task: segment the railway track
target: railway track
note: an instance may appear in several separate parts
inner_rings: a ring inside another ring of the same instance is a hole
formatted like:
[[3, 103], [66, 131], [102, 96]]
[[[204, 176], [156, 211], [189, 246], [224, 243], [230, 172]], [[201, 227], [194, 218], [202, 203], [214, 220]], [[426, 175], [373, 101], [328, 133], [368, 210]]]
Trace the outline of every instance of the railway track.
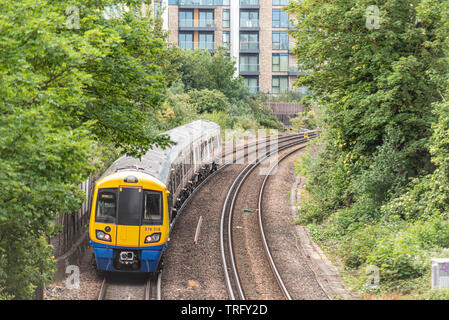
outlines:
[[[286, 138], [282, 140], [276, 148], [267, 152], [264, 156], [260, 157], [243, 168], [233, 182], [229, 189], [222, 207], [220, 230], [220, 249], [227, 291], [230, 299], [234, 300], [237, 299], [245, 300], [247, 297], [242, 279], [239, 270], [239, 264], [247, 275], [249, 262], [243, 260], [248, 259], [252, 255], [237, 247], [237, 251], [241, 251], [237, 259], [235, 251], [236, 244], [233, 241], [234, 233], [240, 233], [233, 228], [237, 198], [241, 192], [242, 186], [255, 169], [271, 156], [281, 151], [293, 148], [294, 150], [289, 152], [280, 159], [276, 161], [267, 174], [260, 187], [257, 213], [258, 211], [259, 230], [264, 253], [252, 253], [257, 256], [266, 255], [272, 273], [272, 277], [276, 279], [278, 290], [285, 299], [292, 299], [284, 284], [272, 258], [264, 233], [261, 216], [262, 214], [262, 198], [264, 189], [267, 179], [279, 162], [283, 161], [288, 155], [305, 147], [308, 139], [317, 136], [314, 132], [309, 137], [305, 138], [304, 134]], [[250, 287], [254, 281], [246, 281], [246, 286]], [[252, 298], [259, 298], [256, 293], [252, 293]], [[252, 292], [258, 292], [253, 287]], [[266, 281], [266, 277], [260, 277]], [[248, 235], [245, 235], [247, 241]], [[242, 260], [240, 262], [235, 260]]]
[[146, 276], [131, 274], [119, 274], [109, 275], [104, 277], [98, 297], [98, 300], [161, 300], [161, 279], [162, 273], [160, 272], [156, 275]]
[[[250, 148], [259, 146], [262, 144], [269, 142], [272, 138], [268, 137], [265, 139], [256, 141], [249, 143], [247, 143], [242, 146], [233, 146], [233, 150], [226, 153], [222, 155], [222, 165], [215, 171], [204, 179], [192, 192], [189, 196], [183, 203], [179, 210], [179, 214], [183, 211], [195, 194], [219, 172], [225, 169], [230, 165], [235, 163], [253, 154], [257, 153], [259, 149], [256, 148], [250, 152]], [[305, 133], [301, 133], [297, 134], [291, 134], [279, 136], [279, 138], [274, 142], [277, 144], [295, 140], [299, 138], [304, 138]], [[231, 159], [228, 158], [231, 154], [235, 155], [239, 152], [246, 151], [244, 153]], [[263, 145], [263, 147], [270, 147], [270, 144], [266, 145]], [[231, 162], [228, 161], [231, 160]]]

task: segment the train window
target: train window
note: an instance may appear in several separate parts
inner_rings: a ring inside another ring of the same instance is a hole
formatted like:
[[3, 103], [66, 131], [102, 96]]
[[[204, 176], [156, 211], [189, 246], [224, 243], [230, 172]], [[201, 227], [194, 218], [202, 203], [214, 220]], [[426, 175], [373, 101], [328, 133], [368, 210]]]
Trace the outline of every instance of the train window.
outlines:
[[178, 163], [176, 166], [176, 185], [179, 186], [181, 182], [182, 174], [181, 169], [182, 171], [181, 165]]
[[162, 203], [162, 192], [144, 190], [144, 205], [143, 220], [143, 224], [150, 225], [162, 225], [163, 216]]
[[123, 225], [140, 225], [141, 219], [142, 190], [139, 188], [129, 188], [121, 187], [119, 194], [118, 217], [118, 224]]
[[174, 173], [172, 170], [171, 174], [170, 183], [170, 190], [169, 190], [171, 194], [173, 194], [175, 189]]
[[197, 144], [195, 147], [195, 160], [196, 164], [200, 164], [201, 163], [199, 153], [199, 147]]
[[114, 223], [116, 218], [117, 206], [117, 189], [101, 189], [98, 191], [97, 202], [95, 221], [98, 222], [110, 223]]
[[204, 159], [205, 146], [206, 142], [203, 142], [201, 145], [201, 158], [203, 162]]

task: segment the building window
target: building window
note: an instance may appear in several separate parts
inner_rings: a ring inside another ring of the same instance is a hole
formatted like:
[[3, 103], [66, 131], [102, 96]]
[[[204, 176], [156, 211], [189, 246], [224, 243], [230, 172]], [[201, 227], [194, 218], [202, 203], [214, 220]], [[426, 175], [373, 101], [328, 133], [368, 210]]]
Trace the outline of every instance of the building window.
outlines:
[[200, 32], [199, 35], [199, 48], [203, 50], [214, 50], [215, 48], [214, 37], [214, 33], [212, 32]]
[[229, 6], [230, 4], [230, 0], [223, 0], [223, 6]]
[[272, 36], [272, 49], [275, 50], [288, 50], [289, 48], [289, 37], [286, 31], [273, 31]]
[[258, 77], [244, 77], [244, 79], [248, 87], [251, 94], [254, 94], [258, 92], [259, 90]]
[[275, 28], [288, 28], [289, 24], [289, 20], [288, 13], [280, 9], [273, 9], [272, 12], [272, 27]]
[[272, 3], [273, 6], [287, 6], [289, 4], [289, 0], [273, 0]]
[[240, 72], [258, 72], [259, 70], [259, 66], [258, 55], [241, 55], [240, 58]]
[[240, 50], [258, 50], [259, 48], [259, 37], [258, 33], [241, 33], [240, 36]]
[[193, 50], [194, 46], [193, 41], [193, 34], [192, 32], [188, 33], [180, 32], [179, 35], [179, 47], [185, 50]]
[[229, 28], [230, 26], [230, 9], [223, 9], [223, 16], [222, 27], [225, 28]]
[[223, 47], [227, 49], [231, 48], [230, 47], [230, 32], [228, 31], [223, 31], [222, 34], [222, 39]]
[[272, 79], [272, 93], [276, 94], [279, 93], [284, 92], [288, 90], [288, 76], [273, 76]]
[[272, 58], [272, 71], [275, 72], [286, 72], [288, 71], [289, 63], [289, 57], [288, 53], [273, 53]]
[[179, 26], [182, 27], [193, 27], [193, 11], [188, 11], [180, 10], [178, 16], [179, 14]]
[[214, 16], [214, 11], [210, 11], [200, 10], [199, 13], [199, 27], [215, 27]]
[[259, 12], [257, 11], [241, 11], [240, 14], [240, 26], [243, 27], [249, 27], [253, 28], [255, 27], [259, 27]]

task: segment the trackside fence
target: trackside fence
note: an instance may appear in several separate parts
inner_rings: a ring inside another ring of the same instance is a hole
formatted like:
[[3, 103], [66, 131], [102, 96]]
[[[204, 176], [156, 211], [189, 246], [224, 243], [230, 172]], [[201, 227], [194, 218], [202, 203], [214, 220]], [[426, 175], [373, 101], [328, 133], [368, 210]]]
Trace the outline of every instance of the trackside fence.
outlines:
[[55, 223], [58, 225], [62, 226], [62, 232], [48, 239], [49, 244], [53, 245], [53, 255], [57, 258], [69, 251], [73, 245], [86, 232], [89, 219], [90, 203], [94, 189], [95, 183], [94, 177], [90, 177], [78, 186], [85, 193], [86, 197], [81, 207], [77, 212], [71, 213], [61, 213]]

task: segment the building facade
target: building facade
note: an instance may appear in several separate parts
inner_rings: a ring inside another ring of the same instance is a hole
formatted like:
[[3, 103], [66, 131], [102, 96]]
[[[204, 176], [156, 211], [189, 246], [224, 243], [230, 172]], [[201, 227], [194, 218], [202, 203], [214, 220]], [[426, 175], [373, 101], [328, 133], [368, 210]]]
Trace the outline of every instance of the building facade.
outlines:
[[165, 29], [170, 30], [169, 41], [176, 44], [183, 49], [190, 50], [197, 48], [204, 50], [214, 50], [220, 47], [226, 48], [238, 67], [237, 74], [244, 78], [252, 92], [278, 93], [283, 91], [292, 90], [298, 72], [295, 58], [291, 51], [294, 45], [293, 38], [286, 33], [291, 26], [288, 14], [281, 9], [288, 4], [288, 0], [161, 0], [158, 5], [164, 7], [163, 16]]

